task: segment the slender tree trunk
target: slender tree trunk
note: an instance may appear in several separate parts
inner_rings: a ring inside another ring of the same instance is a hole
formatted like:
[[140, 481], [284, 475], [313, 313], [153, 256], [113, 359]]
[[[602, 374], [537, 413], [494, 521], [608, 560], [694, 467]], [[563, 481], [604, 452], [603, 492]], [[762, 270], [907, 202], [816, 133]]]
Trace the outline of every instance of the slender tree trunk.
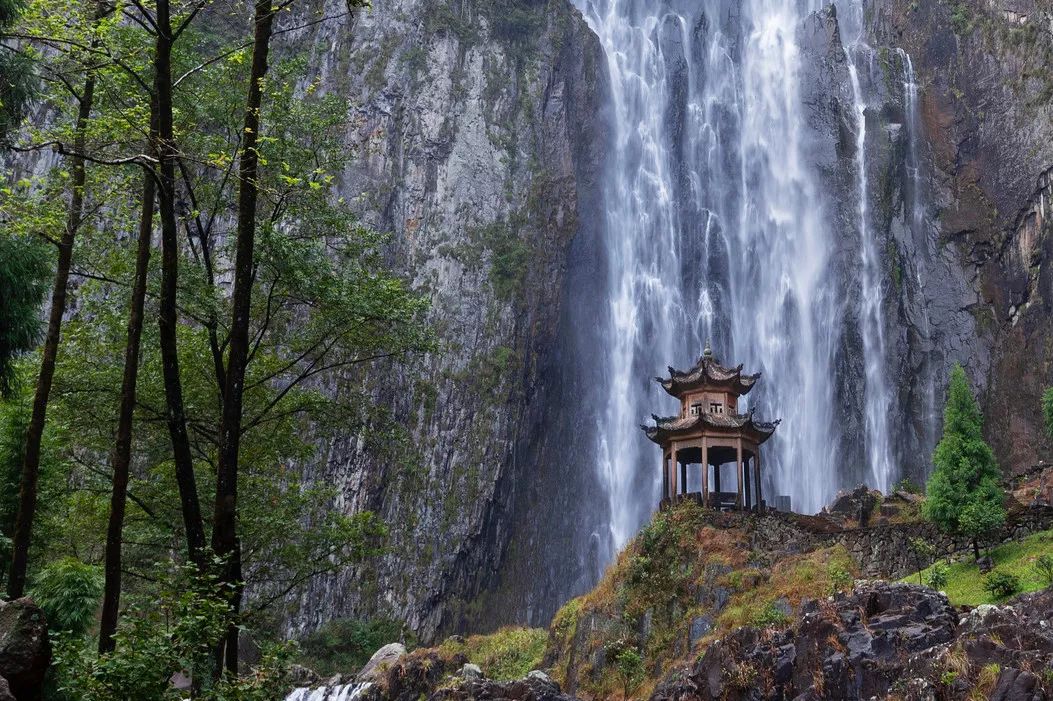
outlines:
[[[86, 131], [93, 107], [96, 80], [94, 73], [88, 72], [79, 101], [73, 145], [71, 191], [65, 229], [58, 245], [58, 258], [52, 293], [48, 325], [43, 347], [40, 370], [36, 384], [31, 417], [27, 430], [20, 485], [19, 503], [14, 528], [11, 565], [7, 586], [8, 597], [12, 599], [21, 597], [25, 590], [29, 550], [36, 508], [41, 449], [50, 392], [52, 386], [61, 334], [62, 321], [66, 309], [68, 284], [75, 239], [83, 219], [86, 173], [84, 154], [86, 147]], [[101, 18], [105, 4], [99, 1], [96, 18]]]
[[972, 542], [975, 558], [978, 562], [980, 558], [980, 550], [978, 544], [978, 540], [974, 537], [972, 540]]
[[[241, 567], [237, 533], [237, 486], [244, 383], [248, 353], [252, 287], [254, 282], [254, 247], [258, 193], [258, 139], [262, 98], [262, 84], [268, 69], [268, 57], [275, 15], [271, 0], [257, 0], [255, 4], [253, 52], [242, 134], [243, 139], [239, 167], [238, 215], [231, 325], [220, 431], [220, 444], [212, 543], [216, 555], [225, 559], [223, 582], [232, 588], [232, 609], [236, 614], [240, 608], [241, 588]], [[225, 666], [229, 673], [238, 674], [238, 627], [233, 621], [226, 637]]]
[[138, 235], [135, 275], [129, 311], [118, 423], [112, 457], [113, 479], [105, 555], [105, 583], [99, 637], [99, 653], [103, 654], [114, 650], [120, 600], [122, 536], [130, 469], [132, 433], [145, 298], [151, 249], [152, 227], [156, 193], [154, 174], [146, 171], [143, 181], [141, 216]]
[[166, 403], [166, 420], [172, 445], [175, 475], [179, 491], [189, 558], [203, 571], [205, 564], [205, 536], [189, 438], [186, 425], [178, 356], [177, 325], [177, 298], [179, 253], [175, 199], [175, 166], [177, 153], [174, 141], [173, 112], [172, 55], [173, 35], [169, 0], [158, 0], [156, 5], [155, 92], [157, 135], [154, 151], [157, 155], [159, 176], [158, 197], [162, 250], [162, 273], [159, 308], [159, 335]]

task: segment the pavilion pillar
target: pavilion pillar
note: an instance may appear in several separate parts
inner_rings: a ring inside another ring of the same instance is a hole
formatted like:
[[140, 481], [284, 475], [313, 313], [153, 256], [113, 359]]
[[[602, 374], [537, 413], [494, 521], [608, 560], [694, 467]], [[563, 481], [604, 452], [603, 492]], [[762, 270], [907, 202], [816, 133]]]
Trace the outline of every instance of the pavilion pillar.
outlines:
[[703, 506], [708, 507], [710, 502], [709, 491], [709, 471], [708, 448], [708, 443], [703, 439], [702, 446], [702, 495]]
[[678, 492], [677, 477], [678, 455], [677, 446], [674, 442], [671, 453], [672, 458], [671, 471], [671, 500], [675, 503]]
[[736, 461], [738, 490], [737, 494], [736, 506], [740, 511], [743, 507], [743, 476], [742, 445], [741, 438], [737, 442], [737, 456]]
[[688, 494], [688, 487], [687, 464], [682, 462], [680, 465], [680, 473], [681, 493], [685, 495]]
[[758, 513], [763, 511], [763, 505], [761, 485], [760, 459], [759, 455], [759, 451], [754, 452], [754, 477], [756, 486], [757, 504]]
[[670, 454], [663, 452], [662, 469], [662, 494], [663, 498], [669, 498], [669, 462]]
[[714, 464], [714, 489], [718, 496], [718, 503], [719, 501], [719, 495], [721, 491], [721, 464]]
[[741, 467], [743, 471], [743, 480], [745, 488], [745, 499], [744, 503], [747, 510], [752, 510], [752, 494], [750, 472], [750, 461], [748, 458], [742, 462]]

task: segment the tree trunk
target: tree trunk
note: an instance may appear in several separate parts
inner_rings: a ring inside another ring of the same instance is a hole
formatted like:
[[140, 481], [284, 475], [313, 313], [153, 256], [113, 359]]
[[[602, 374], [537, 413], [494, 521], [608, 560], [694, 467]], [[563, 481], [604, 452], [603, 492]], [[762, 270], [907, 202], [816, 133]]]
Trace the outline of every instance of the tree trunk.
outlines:
[[145, 172], [143, 182], [141, 216], [139, 228], [134, 282], [129, 311], [118, 423], [112, 457], [113, 479], [105, 555], [105, 583], [99, 635], [99, 653], [103, 654], [114, 650], [120, 600], [122, 536], [130, 468], [132, 433], [145, 298], [151, 249], [152, 227], [156, 190], [153, 172]]
[[[237, 533], [237, 486], [244, 382], [248, 354], [252, 288], [254, 281], [254, 246], [258, 192], [258, 140], [262, 99], [262, 83], [268, 69], [268, 56], [275, 15], [271, 0], [256, 0], [254, 16], [254, 36], [250, 76], [244, 116], [239, 172], [238, 215], [232, 311], [220, 433], [220, 443], [212, 543], [216, 555], [225, 560], [223, 582], [232, 588], [232, 611], [238, 612], [241, 597], [240, 562]], [[236, 621], [232, 621], [226, 640], [225, 665], [229, 673], [238, 674], [238, 630]]]
[[[66, 224], [58, 246], [58, 258], [52, 293], [48, 325], [42, 351], [41, 365], [36, 385], [30, 422], [27, 428], [25, 449], [20, 482], [19, 500], [13, 535], [11, 566], [7, 586], [8, 597], [15, 600], [24, 594], [28, 564], [28, 557], [36, 506], [42, 441], [51, 387], [53, 382], [63, 318], [66, 309], [68, 282], [75, 239], [83, 219], [86, 172], [84, 154], [86, 147], [86, 131], [92, 112], [96, 80], [94, 73], [88, 72], [79, 101], [73, 145], [71, 192]], [[98, 2], [95, 19], [101, 19], [105, 10], [105, 3]]]
[[975, 558], [978, 562], [980, 559], [980, 551], [977, 538], [973, 537], [972, 542]]
[[175, 198], [175, 164], [177, 153], [174, 141], [172, 68], [171, 59], [173, 38], [169, 0], [157, 0], [155, 21], [157, 34], [154, 59], [157, 136], [154, 151], [158, 158], [159, 187], [158, 196], [162, 250], [162, 273], [159, 308], [159, 336], [166, 404], [166, 421], [172, 445], [175, 475], [180, 495], [182, 513], [189, 559], [203, 571], [206, 565], [204, 555], [205, 537], [189, 439], [186, 424], [179, 366], [177, 331], [178, 324], [177, 300], [179, 254]]

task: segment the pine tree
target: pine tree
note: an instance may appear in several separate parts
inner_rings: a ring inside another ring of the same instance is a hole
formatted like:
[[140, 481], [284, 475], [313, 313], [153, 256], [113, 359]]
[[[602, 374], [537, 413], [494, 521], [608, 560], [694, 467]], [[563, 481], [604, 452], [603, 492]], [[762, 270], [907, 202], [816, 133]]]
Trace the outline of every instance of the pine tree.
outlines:
[[975, 556], [979, 559], [979, 539], [1001, 527], [1005, 523], [1004, 493], [1000, 485], [1000, 471], [991, 449], [984, 440], [982, 434], [983, 422], [979, 408], [973, 396], [964, 369], [957, 363], [951, 374], [944, 414], [944, 428], [943, 435], [934, 453], [935, 470], [928, 482], [924, 514], [944, 532], [969, 537], [972, 541]]

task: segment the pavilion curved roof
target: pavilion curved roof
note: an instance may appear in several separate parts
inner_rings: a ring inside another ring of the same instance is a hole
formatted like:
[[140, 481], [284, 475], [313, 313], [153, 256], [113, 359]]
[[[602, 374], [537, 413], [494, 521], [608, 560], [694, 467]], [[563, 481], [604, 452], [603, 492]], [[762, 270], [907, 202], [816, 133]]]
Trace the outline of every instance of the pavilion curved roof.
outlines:
[[743, 364], [731, 368], [722, 366], [713, 355], [707, 343], [704, 353], [690, 370], [683, 371], [668, 366], [669, 378], [656, 377], [655, 379], [671, 396], [678, 396], [687, 391], [705, 387], [712, 387], [727, 390], [739, 395], [748, 394], [762, 374], [743, 374]]
[[655, 443], [662, 444], [671, 439], [690, 436], [710, 428], [738, 431], [756, 440], [757, 444], [765, 442], [774, 432], [780, 421], [764, 422], [755, 419], [752, 408], [747, 414], [718, 414], [703, 412], [693, 416], [658, 417], [653, 415], [654, 426], [642, 425], [647, 437]]

